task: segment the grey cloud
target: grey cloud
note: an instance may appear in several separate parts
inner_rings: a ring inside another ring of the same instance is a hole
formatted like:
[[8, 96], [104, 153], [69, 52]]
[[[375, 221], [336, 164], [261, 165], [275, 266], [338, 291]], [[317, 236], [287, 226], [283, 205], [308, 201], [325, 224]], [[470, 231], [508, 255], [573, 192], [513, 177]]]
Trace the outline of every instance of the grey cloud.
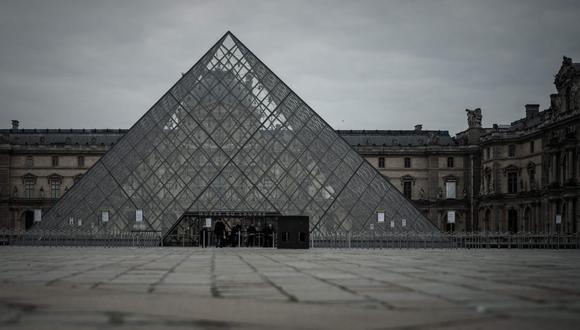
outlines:
[[407, 129], [420, 122], [428, 129], [448, 129], [454, 133], [465, 128], [465, 107], [484, 108], [484, 123], [509, 122], [521, 117], [524, 103], [539, 103], [546, 108], [549, 95], [555, 89], [551, 82], [564, 54], [580, 61], [580, 46], [576, 35], [579, 30], [580, 5], [573, 1], [339, 1], [7, 1], [2, 1], [0, 7], [0, 124], [8, 127], [10, 119], [20, 119], [25, 127], [130, 127], [227, 29], [232, 31], [336, 129]]

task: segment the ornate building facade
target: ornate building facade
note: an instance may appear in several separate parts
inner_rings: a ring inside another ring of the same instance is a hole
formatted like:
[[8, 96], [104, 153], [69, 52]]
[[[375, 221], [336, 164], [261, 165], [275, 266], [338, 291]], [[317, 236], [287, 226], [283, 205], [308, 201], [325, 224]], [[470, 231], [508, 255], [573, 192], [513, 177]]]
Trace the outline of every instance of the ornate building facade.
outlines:
[[[565, 57], [554, 81], [557, 93], [550, 95], [551, 106], [541, 112], [538, 105], [528, 104], [525, 108], [525, 117], [507, 125], [495, 125], [486, 128], [481, 126], [482, 114], [481, 109], [467, 110], [468, 128], [452, 137], [447, 131], [424, 130], [420, 124], [412, 130], [382, 130], [378, 131], [342, 130], [337, 132], [371, 164], [409, 199], [441, 230], [448, 231], [555, 232], [576, 233], [580, 228], [580, 65]], [[52, 206], [127, 130], [95, 129], [91, 130], [77, 129], [20, 129], [18, 121], [13, 121], [12, 128], [0, 130], [0, 228], [27, 229], [34, 223], [35, 219]]]

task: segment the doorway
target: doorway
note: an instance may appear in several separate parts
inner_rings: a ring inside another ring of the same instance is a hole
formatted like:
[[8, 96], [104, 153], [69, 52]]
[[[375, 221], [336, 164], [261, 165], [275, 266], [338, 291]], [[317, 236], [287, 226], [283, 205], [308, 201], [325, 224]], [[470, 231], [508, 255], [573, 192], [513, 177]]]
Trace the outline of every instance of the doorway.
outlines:
[[23, 222], [24, 224], [25, 230], [29, 230], [34, 224], [34, 211], [30, 210], [26, 210], [22, 215]]
[[[174, 225], [168, 232], [163, 241], [163, 246], [223, 247], [276, 247], [277, 239], [276, 241], [277, 226], [279, 214], [262, 212], [258, 213], [240, 212], [197, 212], [195, 213], [185, 213]], [[225, 230], [216, 232], [216, 224], [219, 222], [223, 223]]]
[[517, 233], [518, 231], [518, 215], [517, 210], [513, 209], [509, 209], [511, 210], [508, 210], [508, 232], [513, 233]]

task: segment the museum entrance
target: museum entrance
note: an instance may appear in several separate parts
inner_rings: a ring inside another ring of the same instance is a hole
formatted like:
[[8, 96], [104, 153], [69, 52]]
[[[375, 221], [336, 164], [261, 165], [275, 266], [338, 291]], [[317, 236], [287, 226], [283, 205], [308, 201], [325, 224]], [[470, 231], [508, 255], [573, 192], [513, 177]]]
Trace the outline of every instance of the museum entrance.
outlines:
[[223, 247], [276, 247], [276, 236], [278, 224], [278, 219], [281, 215], [277, 213], [261, 212], [185, 212], [170, 230], [163, 240], [163, 246]]

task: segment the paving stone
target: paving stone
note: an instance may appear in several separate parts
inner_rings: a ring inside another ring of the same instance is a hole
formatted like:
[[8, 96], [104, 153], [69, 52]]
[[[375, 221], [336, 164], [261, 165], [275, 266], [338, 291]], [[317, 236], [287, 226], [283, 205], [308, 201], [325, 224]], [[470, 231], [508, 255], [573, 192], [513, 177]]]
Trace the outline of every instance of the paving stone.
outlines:
[[569, 250], [497, 250], [315, 249], [305, 251], [265, 249], [121, 248], [74, 248], [0, 247], [0, 328], [16, 329], [37, 328], [92, 329], [114, 327], [121, 329], [192, 328], [341, 328], [486, 329], [527, 328], [531, 329], [574, 328], [580, 321], [580, 253]]

